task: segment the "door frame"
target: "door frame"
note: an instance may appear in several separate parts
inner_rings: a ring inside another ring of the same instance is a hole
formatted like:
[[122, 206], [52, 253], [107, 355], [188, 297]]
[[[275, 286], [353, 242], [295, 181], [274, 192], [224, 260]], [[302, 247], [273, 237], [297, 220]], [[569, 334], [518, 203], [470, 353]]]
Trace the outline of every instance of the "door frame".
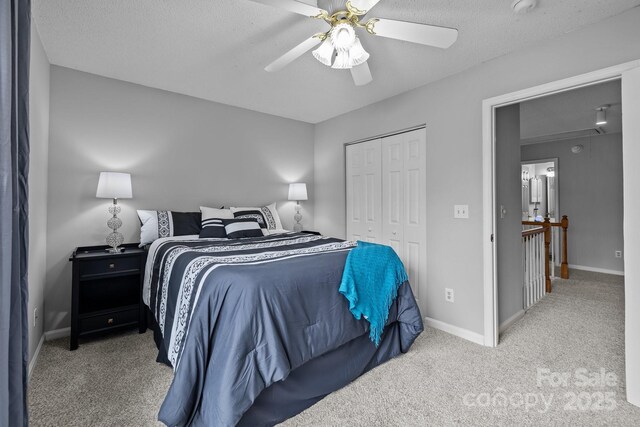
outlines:
[[640, 67], [640, 60], [633, 61], [540, 85], [483, 100], [482, 105], [482, 136], [483, 180], [483, 289], [484, 309], [484, 346], [494, 347], [498, 345], [499, 332], [497, 290], [497, 255], [495, 242], [496, 224], [495, 191], [496, 190], [495, 173], [495, 112], [497, 108], [518, 103], [525, 101], [613, 80], [622, 79], [623, 73]]

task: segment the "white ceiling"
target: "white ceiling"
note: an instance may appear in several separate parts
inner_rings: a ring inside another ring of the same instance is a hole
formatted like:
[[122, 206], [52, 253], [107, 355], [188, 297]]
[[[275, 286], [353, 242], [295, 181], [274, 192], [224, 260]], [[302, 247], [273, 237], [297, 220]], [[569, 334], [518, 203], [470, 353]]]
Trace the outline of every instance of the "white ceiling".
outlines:
[[316, 123], [434, 81], [539, 41], [551, 38], [620, 13], [640, 4], [640, 0], [540, 0], [537, 9], [525, 16], [511, 13], [510, 0], [382, 0], [369, 15], [459, 28], [459, 40], [447, 51], [361, 33], [362, 44], [372, 54], [369, 63], [375, 80], [369, 85], [355, 88], [348, 70], [333, 70], [319, 63], [308, 53], [278, 73], [266, 73], [263, 68], [286, 51], [315, 33], [329, 29], [326, 23], [246, 0], [32, 0], [34, 18], [51, 63], [108, 77], [289, 118]]
[[[620, 79], [608, 82], [589, 86], [527, 101], [520, 104], [520, 131], [522, 140], [533, 142], [542, 142], [573, 135], [578, 131], [584, 131], [588, 129], [600, 128], [604, 133], [618, 133], [622, 131], [621, 85]], [[610, 105], [606, 112], [607, 125], [596, 126], [596, 108], [606, 104]]]

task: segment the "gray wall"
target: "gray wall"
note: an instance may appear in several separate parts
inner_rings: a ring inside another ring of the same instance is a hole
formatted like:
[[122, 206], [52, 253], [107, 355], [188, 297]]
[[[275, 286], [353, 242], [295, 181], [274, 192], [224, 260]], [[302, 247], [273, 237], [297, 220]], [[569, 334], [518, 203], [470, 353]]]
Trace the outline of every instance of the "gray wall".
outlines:
[[[521, 152], [523, 161], [558, 157], [559, 211], [561, 215], [568, 215], [570, 222], [568, 237], [568, 263], [574, 265], [620, 272], [624, 270], [623, 259], [614, 257], [615, 250], [623, 250], [623, 181], [622, 158], [622, 134], [615, 134], [528, 145], [523, 146]], [[572, 154], [571, 147], [577, 144], [584, 145], [584, 150], [578, 154]]]
[[289, 182], [302, 181], [308, 184], [310, 201], [302, 202], [305, 227], [313, 228], [313, 125], [224, 105], [54, 66], [51, 70], [51, 94], [48, 227], [47, 246], [46, 331], [69, 326], [71, 270], [68, 259], [75, 246], [102, 244], [108, 231], [107, 225], [109, 200], [95, 198], [99, 171], [129, 171], [132, 175], [133, 198], [121, 200], [123, 226], [121, 230], [127, 242], [139, 242], [139, 224], [135, 209], [198, 210], [199, 206], [261, 205], [276, 201], [285, 227], [293, 227], [293, 202], [286, 201]]
[[[32, 20], [31, 28], [30, 85], [29, 98], [30, 146], [29, 201], [29, 264], [28, 268], [29, 290], [28, 318], [29, 326], [29, 348], [31, 360], [43, 333], [45, 279], [46, 275], [47, 210], [47, 181], [49, 134], [50, 66], [35, 25]], [[34, 311], [37, 307], [39, 317], [34, 325]]]
[[[482, 100], [488, 98], [640, 58], [640, 8], [636, 8], [621, 15], [485, 63], [475, 68], [319, 124], [315, 134], [315, 228], [325, 233], [340, 236], [345, 235], [344, 143], [426, 122], [428, 163], [427, 168], [428, 237], [427, 258], [428, 281], [426, 316], [478, 333], [483, 333], [483, 239], [490, 236], [482, 236]], [[469, 204], [470, 216], [469, 220], [453, 220], [453, 204]], [[444, 287], [455, 289], [456, 304], [444, 303]]]
[[501, 325], [523, 310], [523, 280], [521, 222], [522, 217], [521, 208], [521, 200], [520, 131], [520, 109], [518, 104], [508, 106], [496, 109], [495, 117], [496, 125], [496, 156], [495, 169], [496, 191], [495, 201], [498, 214], [496, 221], [495, 240], [497, 244], [497, 276], [498, 298], [498, 321]]

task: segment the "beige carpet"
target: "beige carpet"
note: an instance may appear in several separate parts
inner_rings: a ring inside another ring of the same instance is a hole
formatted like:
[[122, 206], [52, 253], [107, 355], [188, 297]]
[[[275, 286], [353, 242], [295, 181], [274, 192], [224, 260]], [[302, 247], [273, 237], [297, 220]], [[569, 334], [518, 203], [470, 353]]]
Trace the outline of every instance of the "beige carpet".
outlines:
[[[572, 279], [557, 282], [553, 293], [547, 296], [502, 336], [500, 347], [494, 349], [486, 348], [430, 328], [419, 337], [410, 352], [377, 368], [285, 423], [289, 426], [413, 426], [438, 425], [599, 425], [640, 426], [640, 409], [625, 402], [624, 381], [624, 291], [622, 277], [572, 271]], [[134, 332], [83, 342], [75, 352], [69, 352], [67, 339], [46, 342], [30, 382], [31, 426], [137, 426], [156, 425], [156, 414], [171, 380], [172, 370], [155, 362], [155, 350], [151, 333], [139, 335]], [[581, 384], [582, 378], [575, 369], [582, 369], [590, 379], [603, 370], [608, 376], [606, 384]], [[537, 381], [538, 369], [548, 369], [541, 385]], [[546, 378], [562, 379], [564, 374], [567, 381], [552, 386]]]

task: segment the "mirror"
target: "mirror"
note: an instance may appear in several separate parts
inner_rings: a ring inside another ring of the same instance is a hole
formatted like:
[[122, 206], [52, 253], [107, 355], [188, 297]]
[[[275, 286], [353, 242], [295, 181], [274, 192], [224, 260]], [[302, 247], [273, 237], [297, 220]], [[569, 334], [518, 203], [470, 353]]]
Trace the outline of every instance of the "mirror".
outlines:
[[551, 159], [529, 162], [522, 162], [521, 166], [522, 170], [522, 221], [543, 221], [545, 217], [549, 217], [551, 222], [556, 222], [559, 217], [558, 211], [557, 188], [557, 159]]

